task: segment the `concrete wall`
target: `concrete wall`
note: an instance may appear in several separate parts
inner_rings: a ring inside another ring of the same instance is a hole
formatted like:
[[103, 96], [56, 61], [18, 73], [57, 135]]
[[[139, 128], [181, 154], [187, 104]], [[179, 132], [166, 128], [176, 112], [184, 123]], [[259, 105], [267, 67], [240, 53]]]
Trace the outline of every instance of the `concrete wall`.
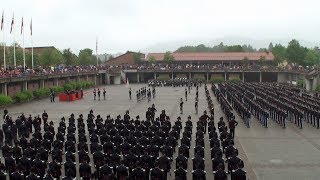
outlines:
[[304, 79], [305, 89], [308, 91], [312, 90], [311, 89], [311, 84], [310, 80], [306, 79]]
[[30, 81], [27, 83], [28, 89], [28, 91], [33, 91], [40, 88], [40, 82], [38, 81]]
[[59, 79], [59, 83], [58, 81], [59, 86], [63, 86], [66, 82], [66, 79], [64, 77], [63, 79]]
[[16, 82], [14, 83], [9, 83], [7, 84], [7, 88], [8, 94], [7, 95], [11, 96], [22, 91], [22, 82]]
[[121, 84], [121, 77], [119, 76], [114, 76], [114, 84], [118, 84], [116, 85]]
[[287, 83], [287, 81], [289, 81], [288, 75], [289, 74], [280, 72], [278, 73], [277, 82], [280, 83]]
[[45, 82], [45, 88], [52, 88], [50, 87], [54, 86], [54, 79], [47, 79], [49, 80], [45, 80], [44, 84]]

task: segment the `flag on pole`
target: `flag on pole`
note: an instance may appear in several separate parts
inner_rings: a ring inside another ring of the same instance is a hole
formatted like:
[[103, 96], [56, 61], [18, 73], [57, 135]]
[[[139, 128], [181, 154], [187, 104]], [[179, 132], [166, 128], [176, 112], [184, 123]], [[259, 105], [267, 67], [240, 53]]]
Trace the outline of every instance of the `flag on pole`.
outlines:
[[2, 14], [1, 27], [1, 31], [2, 31], [4, 23], [4, 11]]
[[13, 15], [11, 25], [10, 34], [11, 34], [13, 29], [14, 23], [14, 13]]
[[24, 27], [23, 20], [23, 16], [22, 18], [21, 31], [21, 35], [23, 32], [23, 25]]
[[126, 88], [129, 88], [130, 87], [128, 77], [126, 80]]
[[31, 20], [30, 27], [30, 32], [32, 37], [32, 18]]

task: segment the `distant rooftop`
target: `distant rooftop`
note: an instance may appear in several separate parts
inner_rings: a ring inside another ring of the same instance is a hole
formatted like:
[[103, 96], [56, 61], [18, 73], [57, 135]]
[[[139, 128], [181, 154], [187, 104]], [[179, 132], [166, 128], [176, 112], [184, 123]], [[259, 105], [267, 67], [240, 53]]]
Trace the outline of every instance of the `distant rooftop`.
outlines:
[[[271, 62], [274, 58], [273, 54], [270, 52], [178, 52], [176, 53], [171, 53], [176, 61], [240, 61], [244, 59], [244, 58], [248, 58], [248, 60], [255, 61], [259, 60], [262, 57]], [[148, 60], [151, 56], [155, 57], [156, 61], [162, 61], [165, 54], [166, 53], [149, 53], [146, 60]]]

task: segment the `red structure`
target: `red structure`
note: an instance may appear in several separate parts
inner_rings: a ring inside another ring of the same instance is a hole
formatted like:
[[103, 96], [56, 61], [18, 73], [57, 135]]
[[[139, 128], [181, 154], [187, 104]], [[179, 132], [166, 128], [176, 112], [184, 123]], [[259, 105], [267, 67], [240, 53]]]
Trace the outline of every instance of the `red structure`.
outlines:
[[83, 98], [83, 97], [80, 92], [76, 93], [72, 93], [69, 95], [68, 95], [65, 93], [60, 93], [59, 96], [59, 101], [73, 101], [78, 100]]

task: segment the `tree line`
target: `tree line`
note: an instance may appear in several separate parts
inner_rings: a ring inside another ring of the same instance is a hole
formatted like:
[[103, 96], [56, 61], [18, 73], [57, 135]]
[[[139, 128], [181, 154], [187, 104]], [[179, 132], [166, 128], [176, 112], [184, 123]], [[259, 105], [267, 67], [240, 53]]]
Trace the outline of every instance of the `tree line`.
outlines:
[[[93, 50], [87, 48], [80, 50], [78, 54], [73, 53], [69, 48], [61, 51], [57, 49], [53, 48], [46, 48], [37, 53], [34, 50], [33, 60], [34, 58], [34, 68], [39, 66], [46, 67], [55, 66], [60, 64], [64, 64], [68, 66], [77, 65], [93, 65], [97, 64], [97, 60], [95, 55], [93, 54]], [[14, 49], [13, 45], [6, 47], [6, 62], [7, 66], [13, 67], [14, 63]], [[19, 44], [16, 44], [16, 62], [17, 66], [23, 66], [23, 50]], [[32, 57], [31, 50], [25, 50], [25, 54], [26, 64], [27, 68], [32, 66]], [[3, 45], [1, 45], [0, 56], [0, 64], [2, 67], [4, 62], [3, 57], [4, 59], [3, 53], [4, 53], [3, 49]], [[101, 60], [99, 58], [99, 64], [101, 64]]]
[[310, 48], [305, 47], [301, 45], [298, 40], [294, 39], [289, 42], [287, 46], [284, 46], [280, 44], [276, 44], [270, 43], [268, 47], [266, 48], [255, 49], [250, 45], [230, 45], [232, 46], [224, 45], [222, 42], [218, 45], [212, 47], [208, 47], [202, 44], [195, 46], [184, 46], [179, 48], [174, 52], [268, 52], [272, 52], [275, 58], [275, 63], [278, 64], [286, 61], [289, 63], [294, 63], [295, 65], [310, 66], [316, 66], [320, 64], [320, 50], [318, 47]]

